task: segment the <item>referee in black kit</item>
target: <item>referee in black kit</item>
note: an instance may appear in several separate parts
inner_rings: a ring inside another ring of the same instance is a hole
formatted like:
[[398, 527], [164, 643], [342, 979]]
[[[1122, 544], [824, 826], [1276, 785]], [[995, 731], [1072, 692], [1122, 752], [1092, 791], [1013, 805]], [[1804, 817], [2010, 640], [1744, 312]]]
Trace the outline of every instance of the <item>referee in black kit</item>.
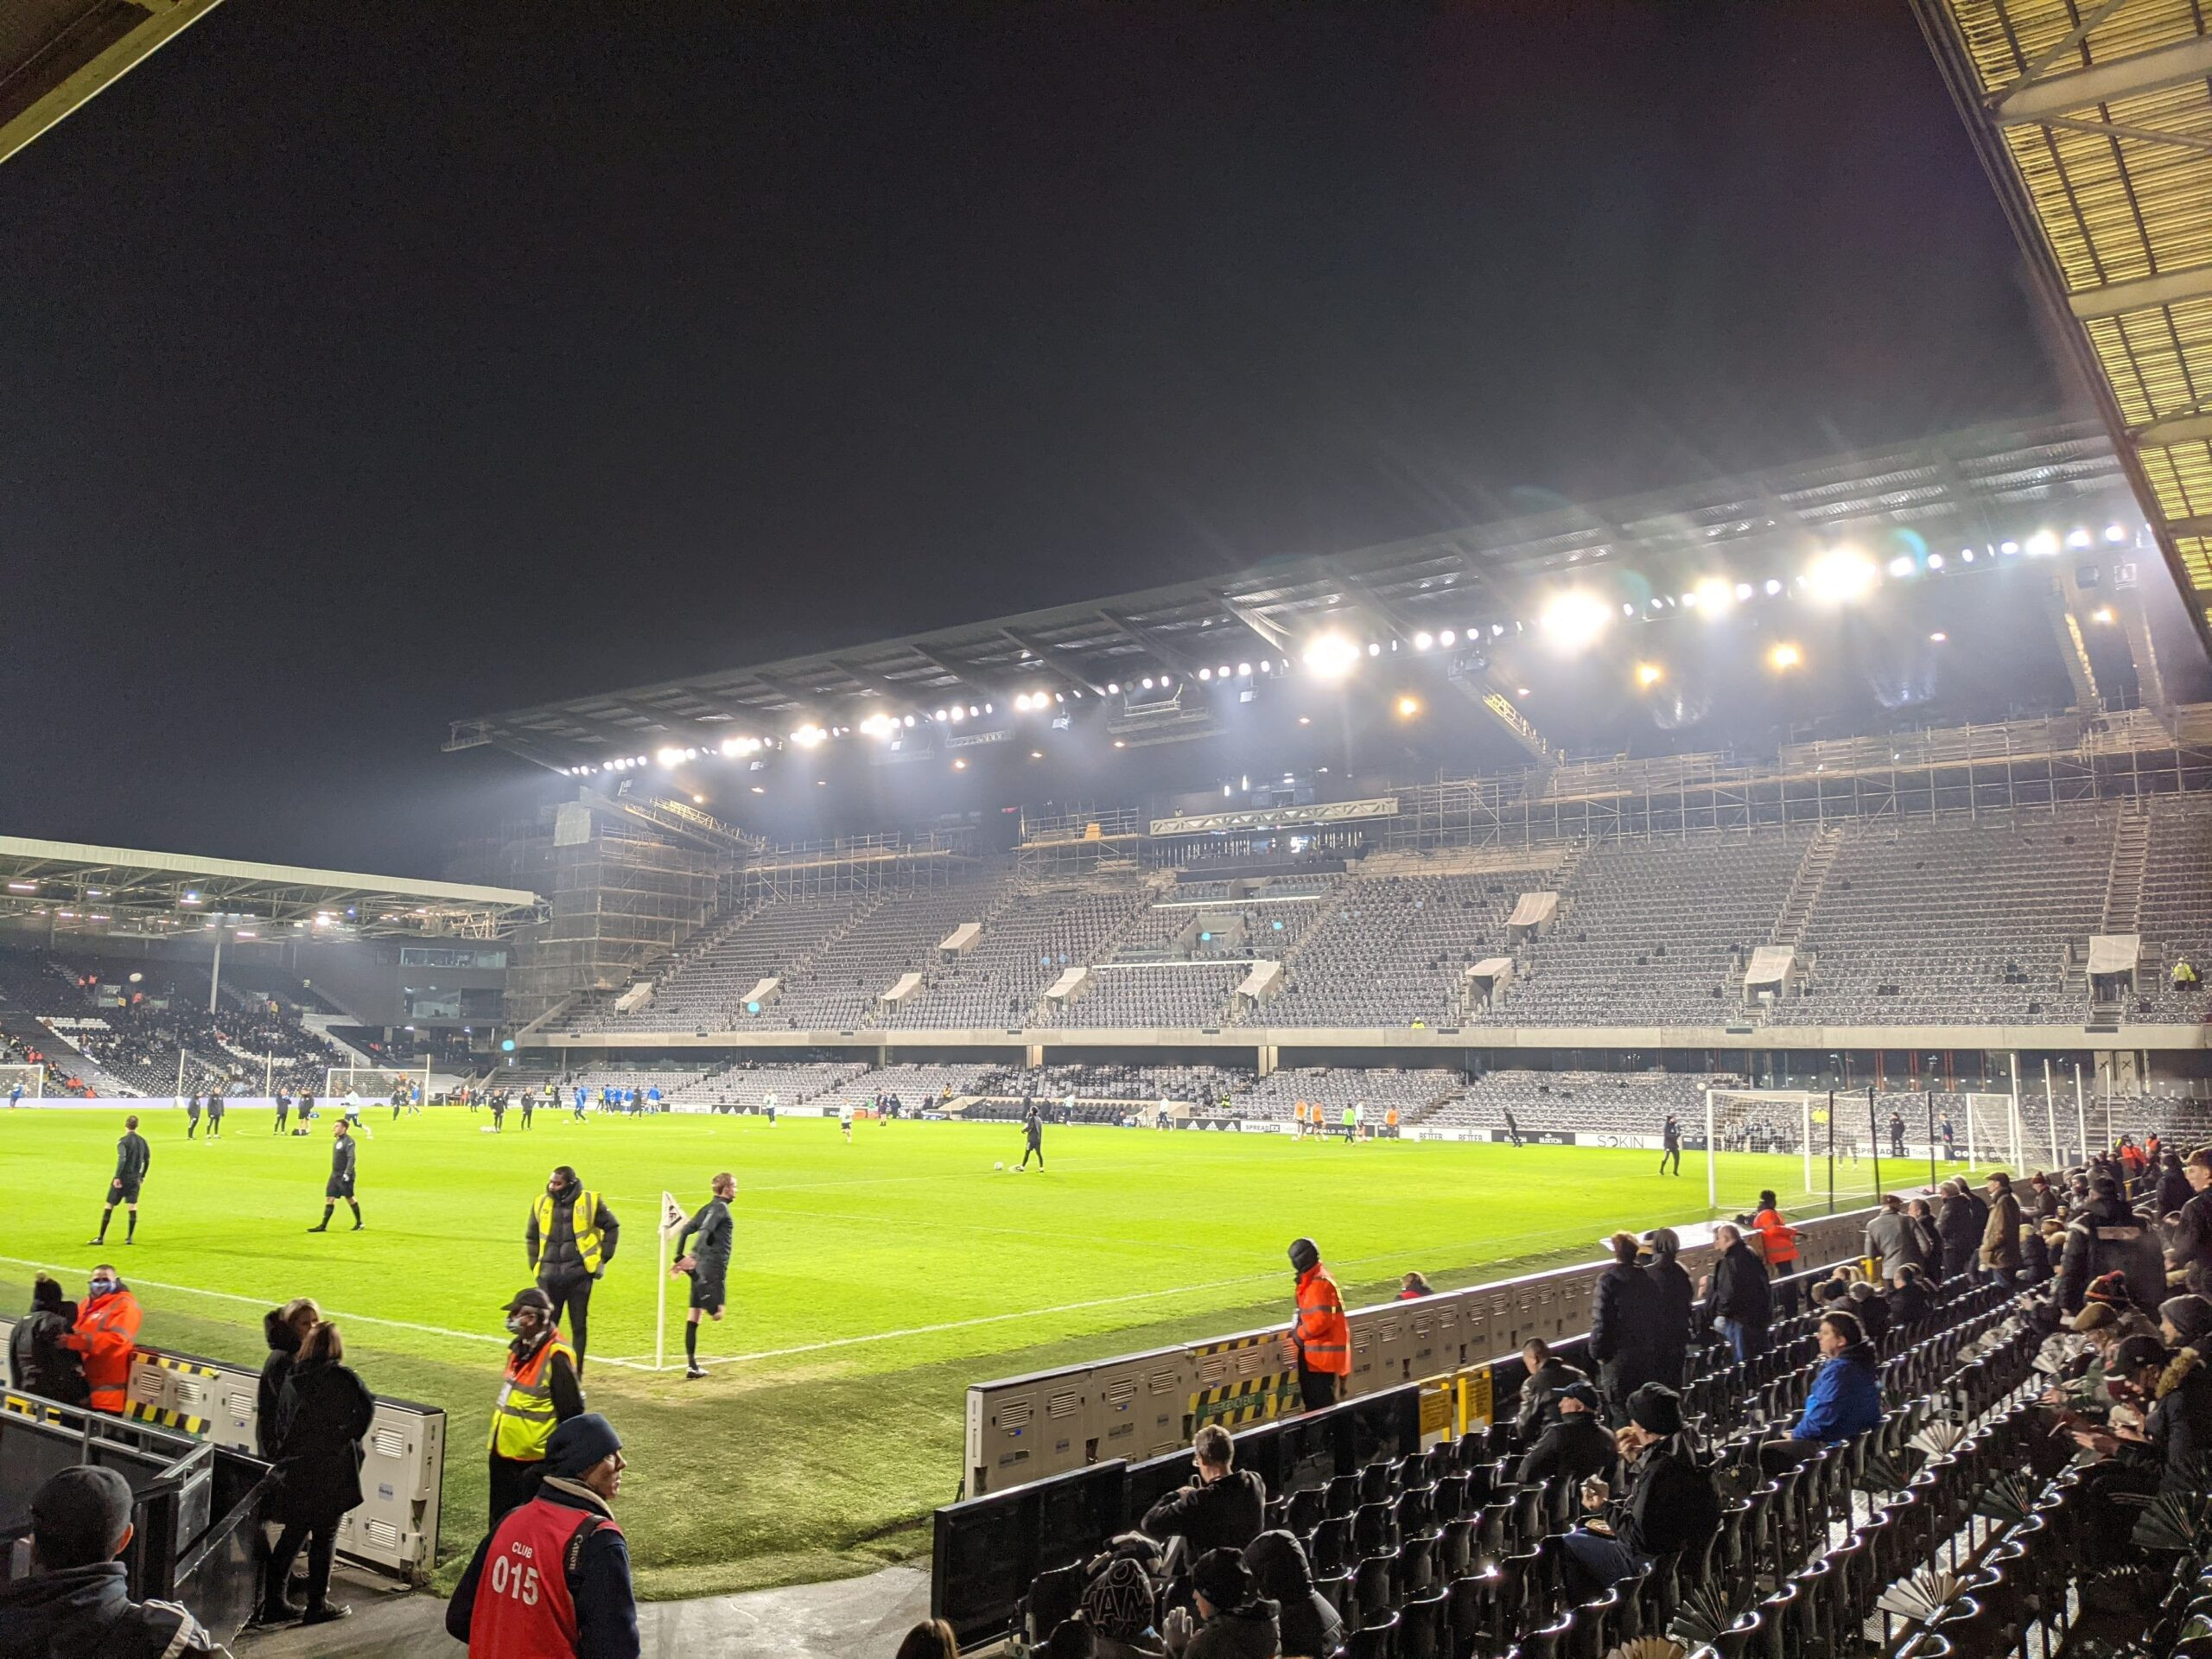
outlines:
[[127, 1205], [127, 1228], [125, 1243], [134, 1243], [141, 1185], [150, 1166], [150, 1150], [147, 1142], [138, 1133], [139, 1118], [134, 1114], [126, 1117], [125, 1134], [117, 1142], [117, 1165], [106, 1198], [97, 1236], [87, 1242], [88, 1246], [104, 1243], [114, 1208], [119, 1203]]
[[726, 1278], [733, 1246], [734, 1224], [728, 1207], [737, 1191], [733, 1173], [717, 1173], [711, 1184], [712, 1196], [678, 1233], [671, 1275], [690, 1273], [692, 1281], [685, 1332], [686, 1379], [698, 1379], [708, 1374], [697, 1363], [696, 1346], [699, 1325], [702, 1316], [721, 1320], [726, 1303]]
[[347, 1119], [341, 1117], [334, 1130], [331, 1172], [326, 1185], [326, 1202], [321, 1223], [307, 1230], [312, 1232], [327, 1232], [336, 1202], [342, 1198], [348, 1205], [353, 1216], [353, 1230], [360, 1230], [364, 1224], [355, 1194], [357, 1144], [351, 1135]]

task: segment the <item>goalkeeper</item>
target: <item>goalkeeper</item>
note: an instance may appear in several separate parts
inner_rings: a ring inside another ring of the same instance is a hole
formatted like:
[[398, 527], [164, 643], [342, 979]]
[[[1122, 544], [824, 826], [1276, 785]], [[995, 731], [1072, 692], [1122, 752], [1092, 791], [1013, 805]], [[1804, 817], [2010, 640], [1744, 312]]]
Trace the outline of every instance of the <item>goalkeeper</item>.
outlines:
[[734, 1175], [725, 1173], [715, 1175], [711, 1183], [712, 1196], [678, 1232], [671, 1276], [689, 1273], [692, 1281], [685, 1332], [686, 1378], [697, 1379], [707, 1375], [696, 1360], [697, 1332], [702, 1315], [719, 1321], [723, 1318], [726, 1300], [726, 1276], [732, 1249], [734, 1224], [729, 1208], [737, 1189]]

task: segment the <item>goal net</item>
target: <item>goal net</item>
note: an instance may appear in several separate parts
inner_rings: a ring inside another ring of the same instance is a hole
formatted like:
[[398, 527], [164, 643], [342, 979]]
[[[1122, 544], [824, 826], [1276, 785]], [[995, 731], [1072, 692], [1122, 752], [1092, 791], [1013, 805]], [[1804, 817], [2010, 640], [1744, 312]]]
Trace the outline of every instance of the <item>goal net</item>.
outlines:
[[418, 1072], [393, 1068], [359, 1066], [328, 1068], [324, 1097], [341, 1101], [351, 1093], [364, 1100], [391, 1100], [400, 1087], [410, 1086], [422, 1090], [427, 1100], [429, 1076], [427, 1066]]
[[41, 1065], [0, 1065], [0, 1103], [4, 1103], [15, 1097], [19, 1089], [22, 1098], [41, 1098], [44, 1092], [45, 1071]]

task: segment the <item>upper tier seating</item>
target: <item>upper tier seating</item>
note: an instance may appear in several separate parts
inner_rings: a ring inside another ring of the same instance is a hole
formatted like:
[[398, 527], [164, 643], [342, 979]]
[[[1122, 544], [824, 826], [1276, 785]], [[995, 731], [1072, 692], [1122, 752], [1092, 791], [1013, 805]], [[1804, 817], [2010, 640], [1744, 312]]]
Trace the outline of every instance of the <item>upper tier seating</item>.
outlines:
[[1535, 940], [1524, 969], [1500, 1003], [1471, 1015], [1469, 1024], [1721, 1024], [1740, 1014], [1743, 975], [1751, 947], [1765, 943], [1803, 855], [1808, 837], [1777, 834], [1747, 839], [1707, 836], [1676, 842], [1613, 843], [1590, 849], [1570, 880], [1558, 918]]
[[715, 925], [702, 942], [680, 950], [675, 964], [658, 979], [652, 1001], [624, 1015], [610, 1012], [593, 1024], [598, 1029], [654, 1031], [729, 1030], [761, 1020], [783, 1023], [773, 1002], [757, 1015], [747, 1015], [741, 1002], [763, 977], [780, 974], [796, 979], [830, 941], [887, 901], [881, 892], [768, 901]]
[[878, 1009], [878, 999], [904, 974], [927, 962], [941, 942], [965, 922], [981, 922], [1001, 899], [1004, 883], [982, 881], [890, 894], [842, 935], [823, 945], [761, 1018], [796, 1029], [852, 1030], [868, 1022]]
[[1067, 967], [1102, 960], [1116, 939], [1135, 923], [1147, 904], [1147, 895], [1137, 889], [1074, 885], [1015, 893], [984, 922], [981, 938], [969, 952], [949, 961], [906, 964], [924, 974], [924, 986], [898, 1007], [881, 1011], [874, 1023], [882, 1028], [1009, 1028], [1025, 1026], [1040, 996]]
[[2066, 951], [2086, 942], [2101, 924], [2113, 835], [2113, 814], [2109, 809], [1990, 822], [1873, 827], [1855, 825], [1846, 833], [1808, 927], [1805, 944], [1814, 961], [1802, 993], [1786, 996], [1770, 1013], [1775, 1023], [1995, 1023], [2080, 1018], [2082, 990], [2066, 984]]
[[1513, 876], [1461, 875], [1360, 877], [1337, 887], [1319, 906], [1321, 914], [1288, 966], [1283, 988], [1242, 1022], [1273, 1027], [1456, 1025], [1459, 981], [1465, 967], [1505, 949], [1505, 920], [1521, 888]]

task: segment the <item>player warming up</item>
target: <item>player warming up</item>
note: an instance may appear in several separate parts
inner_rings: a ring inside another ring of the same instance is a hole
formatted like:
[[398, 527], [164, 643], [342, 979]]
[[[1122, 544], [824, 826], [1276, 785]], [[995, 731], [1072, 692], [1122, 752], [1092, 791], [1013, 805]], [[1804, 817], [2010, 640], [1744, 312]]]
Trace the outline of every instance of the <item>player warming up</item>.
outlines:
[[1042, 1122], [1040, 1111], [1033, 1104], [1024, 1120], [1025, 1151], [1020, 1168], [1027, 1169], [1030, 1157], [1034, 1154], [1040, 1170], [1046, 1166], [1042, 1147]]
[[732, 1251], [734, 1224], [728, 1207], [737, 1191], [734, 1175], [726, 1172], [713, 1177], [710, 1199], [696, 1212], [677, 1235], [671, 1277], [689, 1273], [692, 1281], [685, 1333], [686, 1378], [697, 1379], [707, 1376], [696, 1359], [697, 1329], [702, 1316], [719, 1321], [724, 1317], [727, 1270]]
[[139, 1122], [136, 1114], [126, 1117], [125, 1133], [117, 1142], [117, 1163], [96, 1236], [86, 1243], [96, 1246], [105, 1242], [114, 1208], [119, 1203], [127, 1206], [126, 1244], [134, 1243], [141, 1185], [151, 1162], [149, 1143], [137, 1133]]
[[326, 1186], [326, 1202], [321, 1223], [307, 1230], [312, 1232], [327, 1232], [337, 1201], [343, 1198], [353, 1215], [353, 1230], [360, 1230], [365, 1224], [355, 1195], [357, 1145], [350, 1131], [348, 1121], [341, 1117], [334, 1130], [331, 1170]]
[[846, 1144], [851, 1145], [855, 1109], [851, 1103], [846, 1102], [840, 1104], [838, 1115], [840, 1125]]
[[1660, 1173], [1667, 1173], [1670, 1159], [1675, 1174], [1681, 1175], [1681, 1132], [1678, 1118], [1669, 1112], [1662, 1127], [1662, 1154], [1660, 1163]]

